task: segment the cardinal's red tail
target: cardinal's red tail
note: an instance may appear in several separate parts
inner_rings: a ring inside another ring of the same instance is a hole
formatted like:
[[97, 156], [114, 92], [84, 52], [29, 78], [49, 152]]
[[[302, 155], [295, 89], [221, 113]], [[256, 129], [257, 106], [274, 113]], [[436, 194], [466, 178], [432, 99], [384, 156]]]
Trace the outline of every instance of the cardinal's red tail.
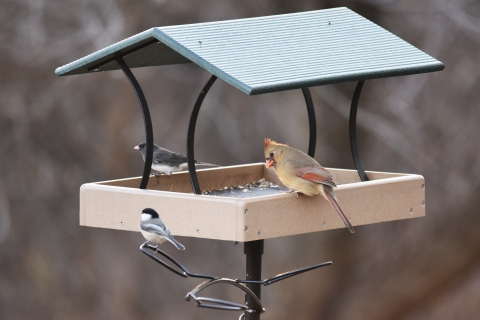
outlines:
[[351, 233], [355, 233], [352, 225], [348, 219], [345, 215], [337, 202], [333, 193], [333, 190], [330, 190], [330, 188], [324, 188], [325, 195], [332, 206], [337, 212]]

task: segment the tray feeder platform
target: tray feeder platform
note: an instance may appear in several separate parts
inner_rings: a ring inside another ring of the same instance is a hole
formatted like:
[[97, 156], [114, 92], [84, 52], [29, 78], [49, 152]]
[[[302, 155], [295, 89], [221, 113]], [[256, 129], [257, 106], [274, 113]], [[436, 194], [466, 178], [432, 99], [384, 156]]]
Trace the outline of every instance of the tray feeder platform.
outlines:
[[[247, 256], [247, 280], [259, 281], [261, 274], [261, 256], [263, 252], [263, 239], [344, 227], [335, 212], [321, 196], [309, 197], [283, 193], [278, 189], [263, 193], [251, 190], [243, 196], [233, 188], [262, 179], [279, 183], [274, 173], [262, 163], [200, 170], [194, 168], [194, 141], [196, 121], [204, 98], [218, 77], [248, 95], [254, 95], [301, 88], [307, 107], [310, 131], [308, 154], [314, 157], [316, 141], [316, 124], [314, 108], [308, 87], [358, 80], [351, 103], [349, 126], [351, 152], [357, 170], [329, 169], [337, 184], [336, 193], [340, 204], [354, 226], [425, 216], [425, 183], [422, 176], [396, 173], [365, 172], [360, 158], [356, 138], [356, 116], [359, 99], [365, 80], [440, 71], [445, 67], [442, 63], [346, 7], [332, 9], [223, 21], [151, 28], [59, 68], [54, 72], [59, 76], [101, 72], [121, 69], [129, 80], [138, 98], [145, 124], [147, 152], [142, 177], [86, 184], [82, 185], [80, 195], [80, 225], [138, 231], [139, 213], [146, 207], [154, 207], [175, 235], [245, 242], [245, 252]], [[213, 74], [200, 93], [192, 110], [187, 136], [188, 172], [175, 173], [168, 177], [149, 180], [153, 155], [153, 130], [147, 102], [140, 86], [130, 68], [189, 63], [193, 62]], [[246, 283], [248, 288], [260, 299], [260, 283]], [[203, 195], [201, 191], [226, 188], [225, 194]], [[245, 319], [259, 319], [259, 314], [245, 312]]]

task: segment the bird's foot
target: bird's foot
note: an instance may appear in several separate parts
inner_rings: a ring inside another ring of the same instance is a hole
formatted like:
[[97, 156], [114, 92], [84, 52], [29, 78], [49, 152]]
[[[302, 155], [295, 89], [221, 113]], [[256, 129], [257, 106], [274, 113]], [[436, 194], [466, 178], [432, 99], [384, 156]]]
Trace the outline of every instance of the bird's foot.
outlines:
[[297, 196], [295, 197], [298, 198], [298, 191], [294, 190], [290, 188], [287, 192], [286, 190], [286, 193], [293, 193]]
[[155, 252], [158, 252], [158, 244], [153, 248], [155, 248]]

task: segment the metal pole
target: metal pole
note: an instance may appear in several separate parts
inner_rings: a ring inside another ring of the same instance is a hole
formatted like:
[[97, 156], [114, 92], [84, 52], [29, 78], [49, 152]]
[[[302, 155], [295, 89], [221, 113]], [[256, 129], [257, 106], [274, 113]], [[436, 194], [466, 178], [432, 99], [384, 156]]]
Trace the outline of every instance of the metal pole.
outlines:
[[[244, 243], [244, 252], [246, 255], [246, 280], [261, 280], [262, 258], [263, 251], [264, 247], [264, 240], [258, 240]], [[247, 283], [246, 285], [261, 301], [261, 284], [253, 283]], [[245, 312], [245, 320], [260, 320], [260, 313], [253, 313]], [[251, 307], [254, 303], [253, 299], [246, 294], [246, 305]]]

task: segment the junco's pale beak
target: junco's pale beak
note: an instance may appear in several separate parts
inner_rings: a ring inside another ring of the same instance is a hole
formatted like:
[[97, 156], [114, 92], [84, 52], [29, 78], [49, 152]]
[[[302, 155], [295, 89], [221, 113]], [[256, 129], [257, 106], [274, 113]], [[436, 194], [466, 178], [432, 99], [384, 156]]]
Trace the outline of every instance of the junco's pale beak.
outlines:
[[133, 148], [133, 149], [137, 150], [141, 150], [140, 149], [138, 145]]

